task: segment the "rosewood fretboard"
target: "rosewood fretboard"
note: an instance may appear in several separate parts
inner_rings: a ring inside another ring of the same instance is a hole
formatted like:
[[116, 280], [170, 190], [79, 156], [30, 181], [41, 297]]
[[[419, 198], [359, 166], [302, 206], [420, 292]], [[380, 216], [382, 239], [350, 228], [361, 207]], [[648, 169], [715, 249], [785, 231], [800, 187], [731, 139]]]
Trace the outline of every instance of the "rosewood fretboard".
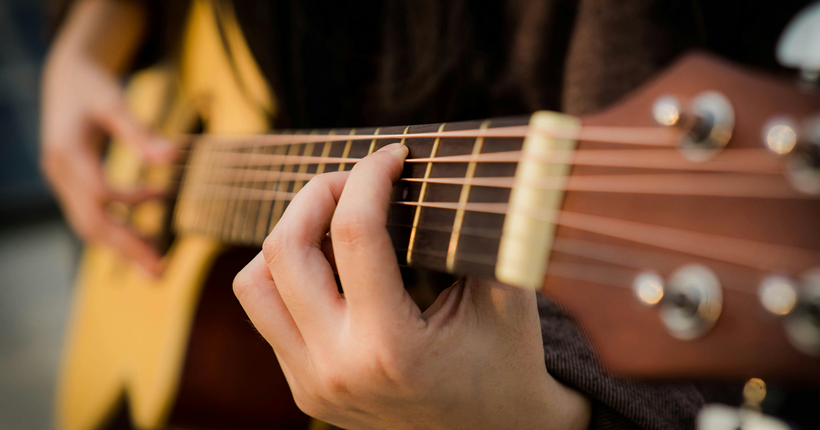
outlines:
[[[286, 209], [291, 199], [314, 174], [351, 170], [355, 161], [339, 162], [348, 159], [359, 159], [391, 143], [402, 141], [411, 150], [407, 159], [487, 154], [497, 152], [520, 151], [524, 137], [425, 137], [345, 140], [277, 145], [255, 144], [250, 136], [241, 144], [228, 148], [210, 143], [205, 139], [195, 144], [189, 158], [178, 203], [175, 222], [178, 231], [208, 235], [230, 244], [261, 244]], [[518, 162], [474, 162], [434, 162], [406, 163], [402, 177], [416, 179], [445, 178], [463, 178], [462, 184], [409, 181], [400, 181], [396, 186], [387, 225], [400, 264], [448, 272], [493, 276], [505, 217], [504, 213], [466, 210], [467, 203], [507, 204], [510, 196], [510, 187], [484, 186], [478, 178], [514, 178]], [[528, 125], [528, 117], [417, 126], [303, 131], [290, 134], [344, 136], [430, 133]], [[418, 204], [448, 203], [450, 207], [423, 207]], [[242, 137], [235, 137], [236, 142], [243, 142]]]

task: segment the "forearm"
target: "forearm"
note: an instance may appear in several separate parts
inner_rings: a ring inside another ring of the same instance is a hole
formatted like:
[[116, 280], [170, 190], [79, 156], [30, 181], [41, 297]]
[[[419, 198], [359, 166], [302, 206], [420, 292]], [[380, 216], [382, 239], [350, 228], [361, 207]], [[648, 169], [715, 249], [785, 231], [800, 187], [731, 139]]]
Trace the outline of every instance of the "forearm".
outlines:
[[146, 28], [146, 11], [139, 1], [119, 0], [77, 0], [72, 6], [51, 47], [46, 64], [46, 71], [60, 68], [53, 66], [67, 59], [82, 58], [114, 74], [121, 74], [126, 70], [140, 46]]

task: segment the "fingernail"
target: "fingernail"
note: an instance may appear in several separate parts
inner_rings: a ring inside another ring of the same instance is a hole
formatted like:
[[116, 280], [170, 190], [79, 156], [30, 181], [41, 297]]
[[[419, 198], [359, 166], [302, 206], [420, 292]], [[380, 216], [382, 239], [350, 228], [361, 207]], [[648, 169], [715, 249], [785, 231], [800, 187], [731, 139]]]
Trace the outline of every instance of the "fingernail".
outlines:
[[400, 155], [402, 159], [408, 155], [409, 149], [401, 143], [397, 142], [385, 146], [379, 149], [377, 152], [381, 152], [383, 151], [387, 152], [391, 152], [395, 151], [397, 155]]

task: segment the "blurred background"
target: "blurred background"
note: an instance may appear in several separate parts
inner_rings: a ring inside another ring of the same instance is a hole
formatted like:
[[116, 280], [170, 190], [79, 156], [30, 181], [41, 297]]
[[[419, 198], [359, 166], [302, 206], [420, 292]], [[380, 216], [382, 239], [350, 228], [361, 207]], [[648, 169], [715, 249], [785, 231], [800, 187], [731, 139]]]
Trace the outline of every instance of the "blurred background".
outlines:
[[39, 173], [37, 165], [38, 141], [38, 110], [40, 69], [47, 45], [49, 16], [48, 2], [44, 0], [0, 0], [0, 430], [51, 429], [52, 425], [53, 387], [69, 304], [73, 274], [79, 254], [79, 245], [61, 218], [56, 205]]

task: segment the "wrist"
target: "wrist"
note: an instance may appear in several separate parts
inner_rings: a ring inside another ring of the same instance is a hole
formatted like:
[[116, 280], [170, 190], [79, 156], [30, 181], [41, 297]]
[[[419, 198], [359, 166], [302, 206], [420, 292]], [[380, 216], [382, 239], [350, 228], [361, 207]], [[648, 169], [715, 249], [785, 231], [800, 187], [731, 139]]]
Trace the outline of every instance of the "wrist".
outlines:
[[451, 421], [444, 428], [464, 428], [493, 430], [513, 428], [531, 430], [587, 430], [591, 417], [591, 404], [588, 398], [581, 393], [556, 381], [544, 370], [544, 376], [540, 378], [532, 378], [526, 386], [517, 386], [515, 395], [499, 398], [494, 407], [486, 405], [468, 417], [462, 417], [455, 422]]
[[[578, 391], [559, 382], [550, 376], [547, 386], [548, 393], [545, 402], [550, 406], [544, 409], [548, 416], [543, 418], [541, 428], [568, 430], [584, 430], [588, 428], [591, 417], [591, 402], [586, 396]], [[543, 423], [552, 423], [549, 425], [543, 425]]]

